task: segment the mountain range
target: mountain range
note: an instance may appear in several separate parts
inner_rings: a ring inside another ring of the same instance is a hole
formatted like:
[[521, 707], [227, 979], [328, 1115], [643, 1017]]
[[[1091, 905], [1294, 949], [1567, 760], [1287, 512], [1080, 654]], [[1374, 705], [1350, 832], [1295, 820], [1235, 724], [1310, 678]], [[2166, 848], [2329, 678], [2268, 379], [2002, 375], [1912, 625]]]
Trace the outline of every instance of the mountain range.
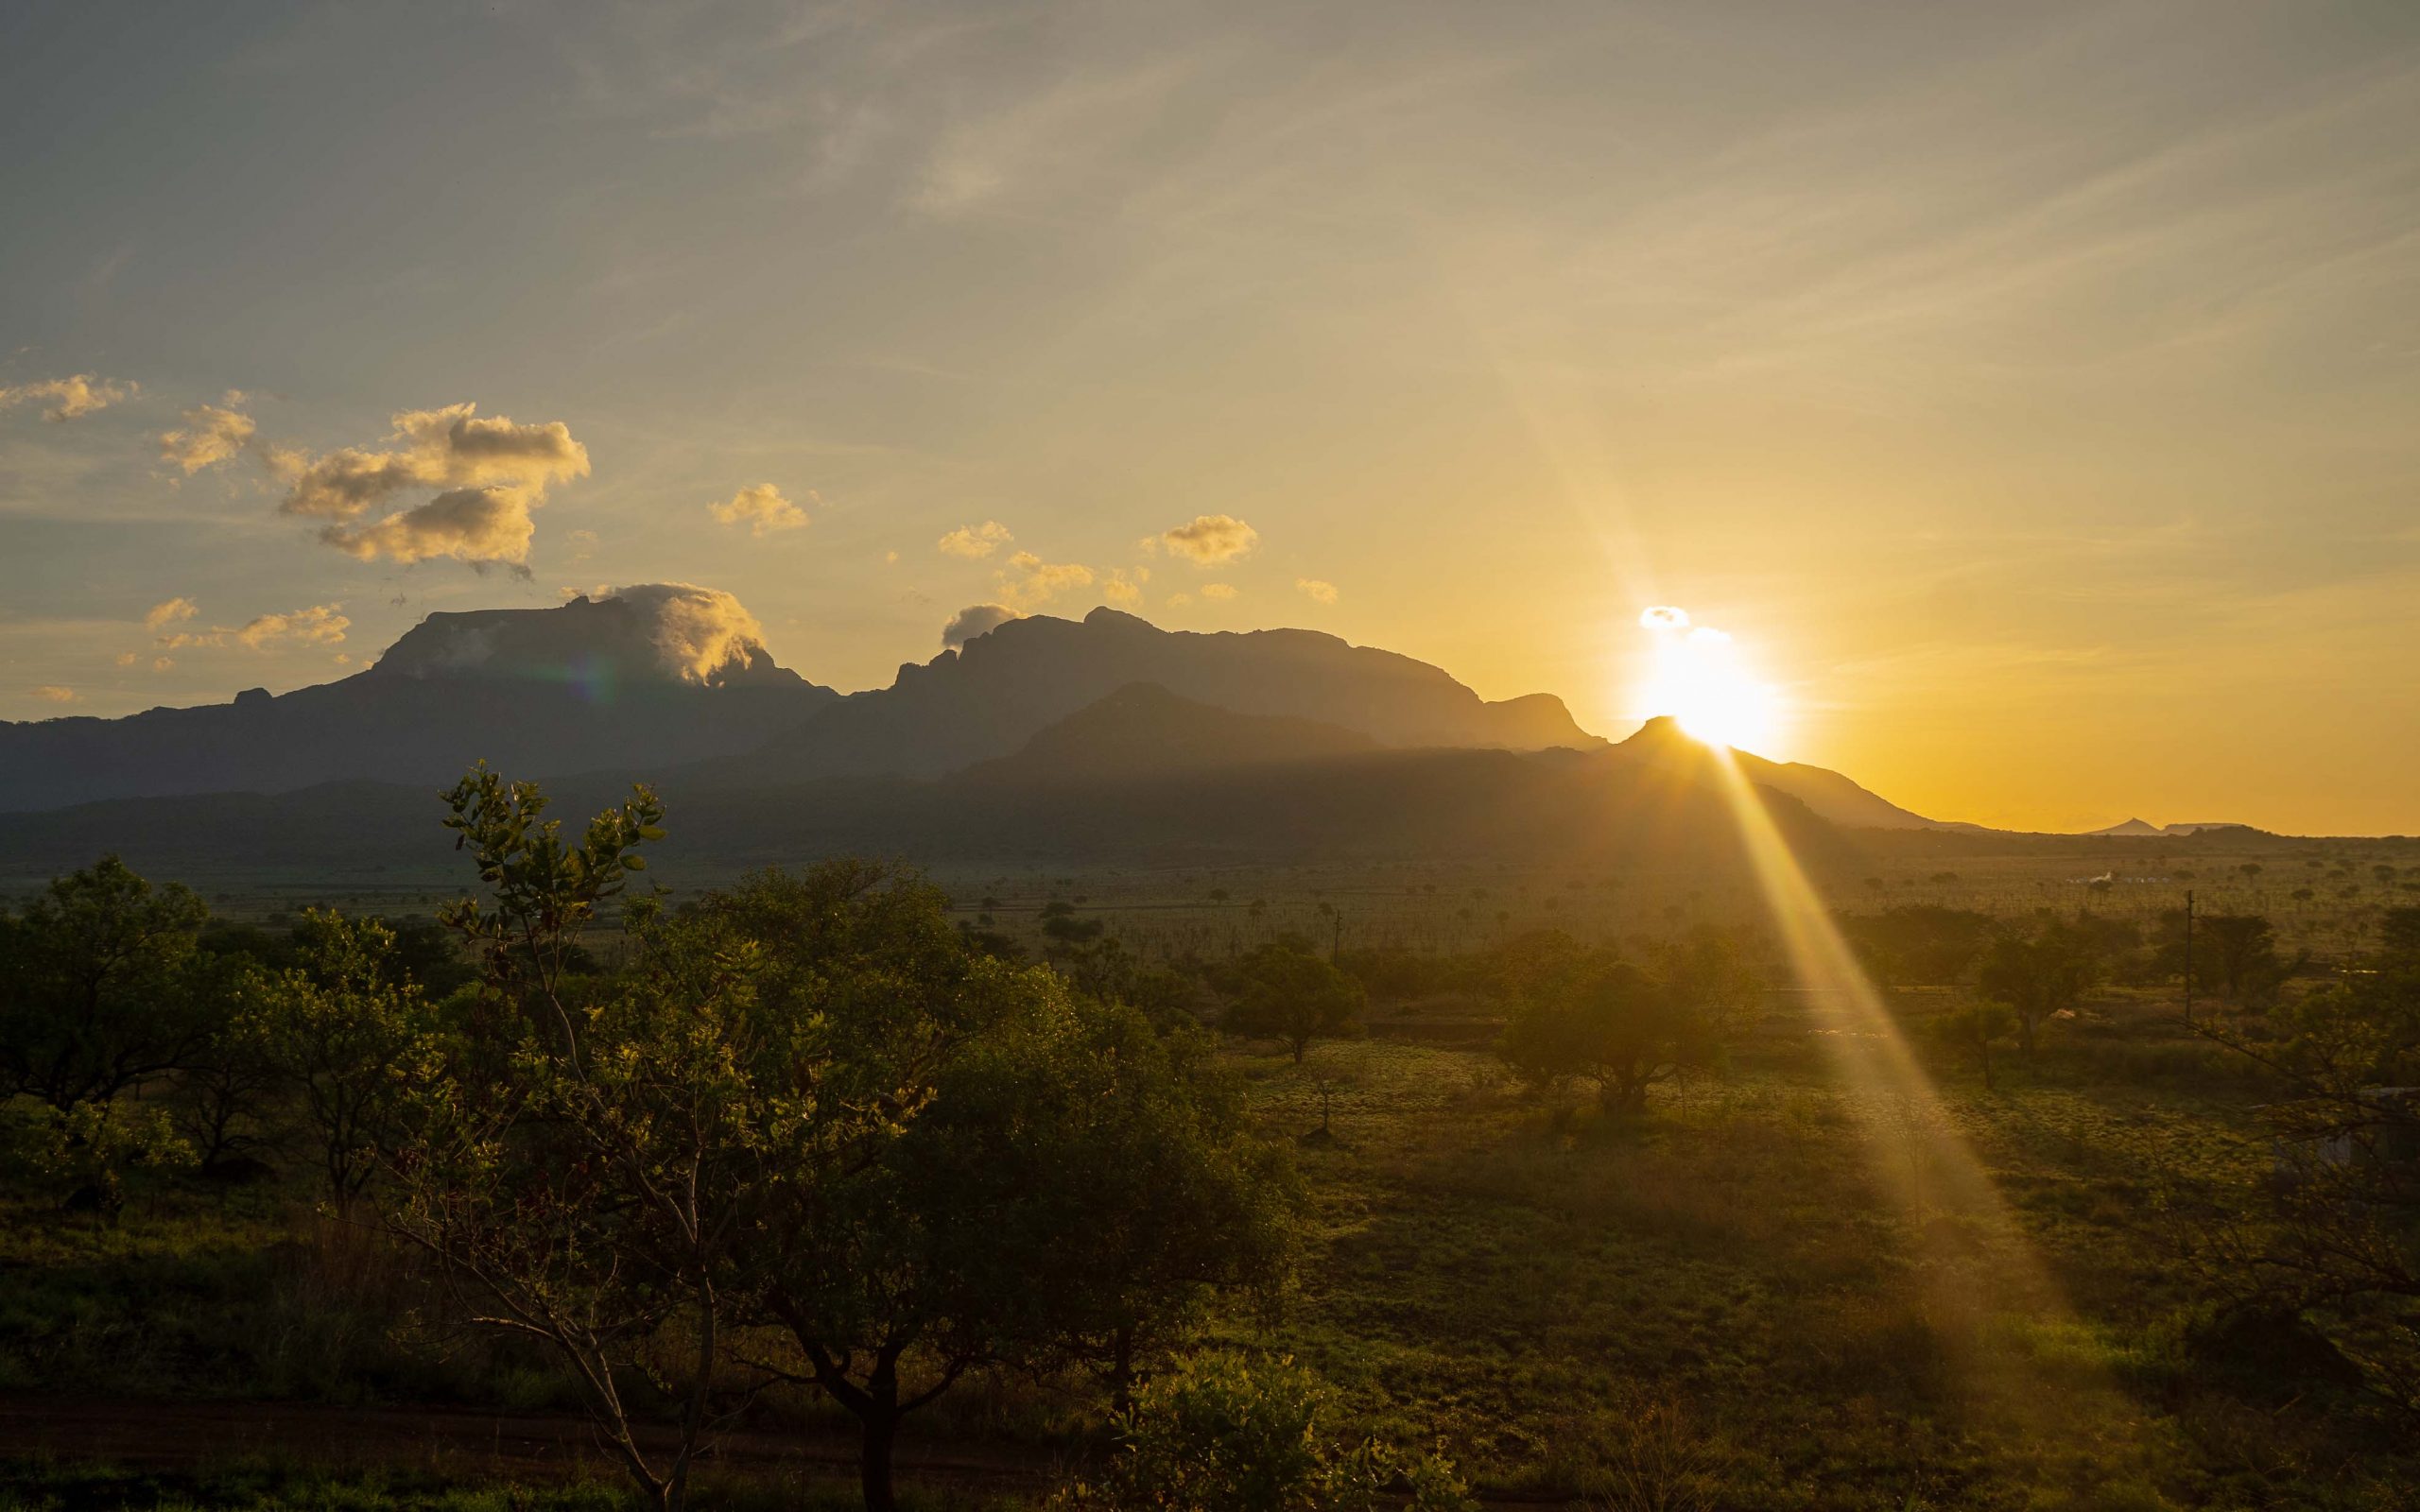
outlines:
[[[657, 783], [673, 811], [674, 849], [717, 868], [791, 860], [846, 848], [938, 859], [1279, 859], [1326, 855], [1704, 855], [1735, 846], [1717, 754], [1660, 719], [1616, 746], [1582, 729], [1551, 695], [1488, 702], [1436, 666], [1306, 629], [1176, 633], [1106, 608], [1079, 620], [1014, 618], [869, 692], [841, 696], [776, 664], [736, 600], [687, 585], [656, 585], [551, 608], [430, 615], [363, 672], [330, 684], [200, 708], [1, 726], [0, 869], [29, 877], [113, 849], [176, 875], [201, 865], [352, 869], [407, 865], [439, 852], [430, 795], [475, 761], [546, 782], [567, 814], [610, 801], [636, 779]], [[1890, 803], [1838, 772], [1731, 755], [1791, 838], [1813, 853], [1842, 850], [1845, 831], [1950, 829]]]

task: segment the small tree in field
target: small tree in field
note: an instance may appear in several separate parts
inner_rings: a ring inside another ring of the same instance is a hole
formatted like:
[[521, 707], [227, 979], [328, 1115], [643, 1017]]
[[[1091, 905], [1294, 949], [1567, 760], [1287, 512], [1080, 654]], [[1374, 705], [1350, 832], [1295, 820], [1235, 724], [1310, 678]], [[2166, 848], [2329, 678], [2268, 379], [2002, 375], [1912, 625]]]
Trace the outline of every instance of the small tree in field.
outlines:
[[1994, 941], [1978, 968], [1978, 988], [1984, 1000], [2001, 1005], [2012, 1013], [2020, 1046], [2030, 1061], [2034, 1057], [2040, 1026], [2061, 1011], [2071, 1010], [2100, 977], [2100, 964], [2088, 941], [2078, 932], [2054, 920], [2031, 936], [2008, 934]]
[[1628, 1116], [1643, 1111], [1650, 1089], [1692, 1069], [1715, 1065], [1721, 1057], [1729, 1018], [1745, 986], [1718, 942], [1702, 941], [1672, 953], [1661, 974], [1654, 974], [1606, 951], [1577, 951], [1530, 976], [1497, 1046], [1498, 1056], [1532, 1086], [1551, 1087], [1576, 1080], [1593, 1083], [1604, 1112]]
[[1406, 1454], [1374, 1439], [1340, 1435], [1332, 1424], [1328, 1392], [1312, 1373], [1288, 1360], [1262, 1363], [1222, 1352], [1196, 1359], [1151, 1382], [1115, 1423], [1119, 1446], [1099, 1484], [1070, 1486], [1052, 1500], [1051, 1512], [1476, 1512], [1477, 1505], [1448, 1462], [1436, 1455]]
[[2015, 1019], [2005, 1004], [1986, 1000], [1947, 1012], [1934, 1021], [1934, 1030], [1946, 1044], [1977, 1060], [1986, 1091], [1996, 1090], [1992, 1055], [1993, 1046], [2014, 1030]]
[[224, 1008], [215, 964], [195, 948], [208, 912], [199, 898], [179, 884], [154, 886], [112, 854], [90, 868], [55, 881], [18, 918], [0, 913], [0, 1096], [27, 1093], [62, 1114], [79, 1103], [100, 1102], [194, 1062], [210, 1045]]
[[[915, 1099], [861, 1080], [836, 1097], [828, 1021], [769, 994], [763, 944], [723, 914], [663, 917], [648, 901], [628, 907], [633, 964], [616, 979], [580, 978], [581, 934], [643, 865], [636, 848], [659, 836], [660, 807], [645, 788], [571, 842], [543, 816], [544, 795], [480, 769], [448, 795], [451, 826], [474, 855], [492, 902], [460, 902], [445, 916], [484, 955], [484, 988], [441, 1024], [430, 1060], [412, 1074], [408, 1129], [389, 1154], [389, 1225], [438, 1258], [477, 1302], [475, 1322], [544, 1344], [571, 1369], [600, 1438], [651, 1506], [683, 1506], [735, 1298], [756, 1294], [746, 1263], [769, 1220], [794, 1209], [855, 1143], [890, 1132]], [[675, 1408], [674, 1431], [661, 1449], [637, 1435], [628, 1386], [646, 1378]]]
[[431, 1065], [433, 1019], [417, 985], [393, 969], [394, 934], [378, 921], [311, 909], [296, 936], [302, 965], [253, 978], [234, 1035], [302, 1110], [318, 1148], [328, 1197], [339, 1213], [347, 1211], [403, 1134], [409, 1081]]
[[1221, 1022], [1228, 1031], [1248, 1037], [1279, 1040], [1287, 1045], [1296, 1065], [1301, 1064], [1310, 1044], [1318, 1040], [1357, 1037], [1366, 996], [1361, 985], [1328, 961], [1282, 941], [1259, 948], [1241, 964], [1243, 989]]

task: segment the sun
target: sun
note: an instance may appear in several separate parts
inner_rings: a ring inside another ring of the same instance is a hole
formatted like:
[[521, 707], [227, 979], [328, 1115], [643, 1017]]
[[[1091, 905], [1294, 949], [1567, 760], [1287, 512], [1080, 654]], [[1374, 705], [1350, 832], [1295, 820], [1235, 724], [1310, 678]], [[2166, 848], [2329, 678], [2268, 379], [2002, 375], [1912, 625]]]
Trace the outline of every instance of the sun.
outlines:
[[1690, 736], [1710, 745], [1752, 749], [1770, 746], [1781, 730], [1784, 705], [1777, 689], [1756, 677], [1728, 634], [1709, 627], [1692, 625], [1685, 610], [1658, 606], [1642, 613], [1639, 624], [1654, 637], [1654, 661], [1650, 681], [1640, 696], [1647, 715], [1670, 714]]

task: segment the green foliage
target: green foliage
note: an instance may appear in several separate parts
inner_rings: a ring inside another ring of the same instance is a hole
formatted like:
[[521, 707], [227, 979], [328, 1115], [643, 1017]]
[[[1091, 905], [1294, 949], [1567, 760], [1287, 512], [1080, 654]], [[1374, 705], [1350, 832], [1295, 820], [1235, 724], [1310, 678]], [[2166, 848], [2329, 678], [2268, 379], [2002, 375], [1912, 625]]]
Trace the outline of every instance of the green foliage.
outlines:
[[1743, 974], [1722, 943], [1706, 936], [1664, 951], [1659, 971], [1651, 972], [1608, 951], [1585, 949], [1559, 936], [1534, 939], [1509, 977], [1518, 994], [1496, 1049], [1499, 1057], [1530, 1085], [1546, 1090], [1578, 1080], [1593, 1084], [1603, 1110], [1627, 1116], [1643, 1110], [1650, 1089], [1687, 1071], [1720, 1063], [1730, 1018], [1748, 989]]
[[2014, 1015], [2004, 1004], [1987, 1000], [1955, 1008], [1937, 1017], [1931, 1024], [1936, 1037], [1963, 1055], [1970, 1056], [1977, 1061], [1986, 1090], [1995, 1088], [1992, 1056], [1993, 1045], [2013, 1033], [2015, 1026]]
[[1442, 1456], [1403, 1454], [1374, 1439], [1340, 1437], [1333, 1426], [1330, 1395], [1312, 1372], [1288, 1359], [1261, 1363], [1235, 1353], [1215, 1353], [1187, 1361], [1150, 1383], [1116, 1424], [1118, 1443], [1099, 1486], [1073, 1486], [1053, 1501], [1064, 1512], [1364, 1512], [1401, 1507], [1416, 1512], [1475, 1512], [1478, 1504]]
[[318, 1148], [327, 1196], [340, 1211], [348, 1207], [404, 1137], [413, 1087], [442, 1073], [433, 1013], [410, 976], [395, 969], [395, 934], [379, 922], [312, 909], [295, 933], [297, 966], [251, 978], [232, 1036], [299, 1106]]
[[54, 883], [19, 917], [0, 916], [0, 1095], [27, 1093], [63, 1112], [78, 1103], [106, 1099], [194, 1061], [210, 1041], [221, 1005], [217, 988], [222, 976], [195, 946], [208, 913], [199, 897], [178, 884], [156, 888], [112, 855]]
[[2059, 1013], [2071, 1011], [2103, 972], [2102, 958], [2091, 933], [2075, 925], [2050, 919], [2029, 934], [2009, 933], [1995, 939], [1983, 954], [1977, 971], [1978, 988], [1984, 1000], [2001, 1005], [2013, 1015], [2020, 1045], [2029, 1057], [2034, 1055], [2041, 1027]]
[[1296, 1063], [1301, 1063], [1309, 1045], [1320, 1039], [1350, 1038], [1361, 1032], [1358, 1018], [1367, 999], [1359, 983], [1293, 942], [1281, 940], [1256, 950], [1241, 963], [1241, 992], [1226, 1012], [1223, 1024], [1231, 1032], [1250, 1037], [1279, 1040], [1288, 1047]]

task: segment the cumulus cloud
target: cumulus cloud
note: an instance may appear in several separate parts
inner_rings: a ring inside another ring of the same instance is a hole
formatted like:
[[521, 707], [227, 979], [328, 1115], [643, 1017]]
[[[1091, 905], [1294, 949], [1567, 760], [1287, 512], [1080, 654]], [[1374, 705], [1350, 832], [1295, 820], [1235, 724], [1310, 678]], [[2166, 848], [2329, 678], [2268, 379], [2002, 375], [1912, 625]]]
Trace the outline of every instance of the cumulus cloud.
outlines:
[[[315, 458], [298, 451], [269, 448], [268, 465], [288, 486], [282, 511], [329, 521], [320, 534], [324, 541], [363, 560], [388, 558], [405, 564], [442, 557], [475, 563], [526, 563], [534, 526], [530, 514], [555, 484], [589, 474], [589, 455], [562, 422], [521, 424], [504, 417], [478, 417], [472, 403], [397, 414], [384, 449], [344, 448]], [[442, 490], [422, 505], [366, 522], [362, 517], [397, 495], [422, 488]]]
[[88, 372], [11, 387], [0, 386], [0, 411], [29, 403], [47, 403], [43, 419], [60, 423], [101, 409], [139, 392], [139, 385], [103, 380]]
[[1208, 600], [1222, 601], [1232, 600], [1237, 596], [1238, 591], [1234, 586], [1223, 583], [1212, 583], [1203, 586], [1200, 591], [1201, 597]]
[[116, 665], [121, 668], [132, 667], [139, 659], [139, 653], [129, 651], [118, 653], [114, 660]]
[[1325, 580], [1309, 578], [1298, 578], [1295, 587], [1313, 601], [1323, 606], [1333, 605], [1338, 601], [1339, 592], [1335, 585]]
[[1193, 601], [1192, 594], [1181, 592], [1170, 595], [1167, 602], [1170, 608], [1182, 608], [1190, 606]]
[[238, 643], [251, 649], [265, 649], [289, 641], [302, 645], [323, 645], [342, 643], [352, 621], [339, 612], [342, 604], [330, 603], [286, 612], [260, 614], [231, 633]]
[[1685, 610], [1672, 606], [1652, 606], [1642, 611], [1638, 622], [1642, 628], [1658, 633], [1686, 629], [1691, 625], [1690, 617]]
[[144, 615], [146, 628], [156, 633], [171, 624], [191, 620], [198, 614], [198, 606], [189, 598], [178, 596], [151, 607]]
[[986, 520], [979, 525], [961, 526], [943, 535], [936, 544], [942, 553], [971, 559], [988, 558], [999, 547], [1013, 541], [1011, 533], [997, 520]]
[[945, 648], [956, 649], [1003, 625], [1022, 617], [1015, 610], [999, 603], [985, 603], [967, 607], [952, 617], [942, 630], [942, 644]]
[[1130, 571], [1126, 569], [1113, 569], [1102, 586], [1103, 596], [1109, 603], [1131, 608], [1142, 600], [1144, 587], [1150, 579], [1150, 571], [1148, 567], [1138, 566]]
[[151, 669], [154, 673], [164, 673], [171, 669], [175, 664], [173, 659], [165, 656], [156, 656], [150, 663]]
[[1041, 604], [1067, 590], [1090, 585], [1096, 580], [1092, 568], [1077, 563], [1047, 563], [1031, 552], [1019, 552], [1009, 558], [1006, 569], [995, 575], [995, 581], [1004, 603], [1022, 611]]
[[1206, 567], [1236, 559], [1250, 553], [1258, 544], [1258, 533], [1246, 523], [1230, 515], [1204, 515], [1163, 532], [1160, 539], [1170, 552]]
[[38, 685], [29, 690], [33, 696], [49, 702], [65, 703], [75, 701], [78, 696], [73, 689], [56, 685]]
[[177, 465], [187, 476], [234, 458], [255, 440], [258, 424], [240, 408], [247, 397], [240, 391], [231, 389], [217, 405], [203, 404], [181, 412], [183, 426], [162, 433], [158, 438], [163, 459]]
[[763, 650], [763, 627], [729, 592], [681, 582], [658, 582], [605, 590], [593, 596], [628, 604], [652, 618], [652, 638], [664, 667], [685, 680], [711, 684], [724, 669], [735, 663], [745, 665], [752, 653]]
[[773, 532], [802, 528], [809, 523], [806, 513], [798, 504], [783, 495], [773, 484], [764, 483], [742, 488], [732, 499], [708, 506], [711, 513], [718, 523], [728, 525], [746, 524], [753, 536], [762, 537]]

